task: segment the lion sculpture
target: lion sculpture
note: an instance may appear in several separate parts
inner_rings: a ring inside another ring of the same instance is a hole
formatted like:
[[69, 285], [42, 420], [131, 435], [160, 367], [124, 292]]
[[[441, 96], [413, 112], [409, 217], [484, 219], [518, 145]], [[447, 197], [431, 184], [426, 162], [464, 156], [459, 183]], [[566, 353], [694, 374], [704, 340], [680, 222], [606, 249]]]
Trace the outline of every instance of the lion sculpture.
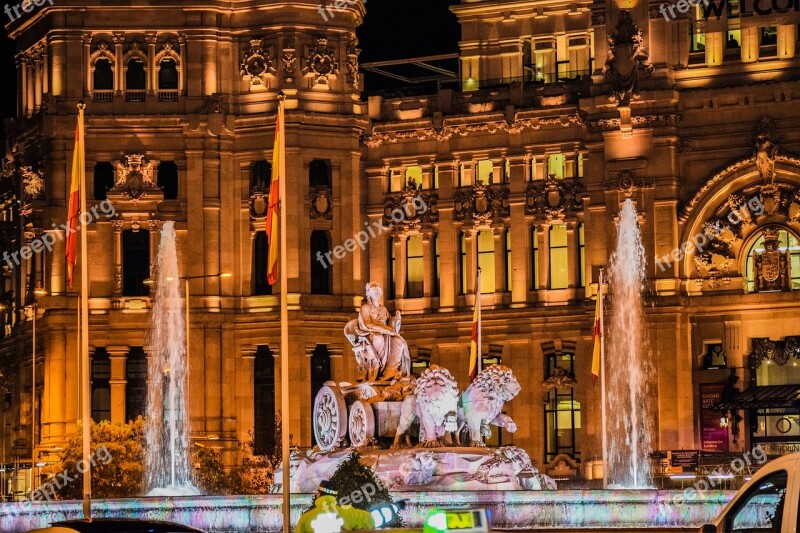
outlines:
[[490, 424], [506, 429], [509, 433], [514, 433], [517, 428], [516, 424], [509, 416], [502, 414], [504, 403], [511, 400], [520, 392], [521, 388], [511, 369], [501, 365], [491, 365], [482, 371], [463, 393], [459, 399], [457, 441], [460, 446], [468, 434], [469, 446], [480, 447], [485, 446], [481, 440], [482, 436], [486, 437], [491, 436]]
[[444, 439], [457, 429], [458, 386], [455, 380], [448, 370], [432, 364], [417, 380], [414, 393], [405, 398], [401, 406], [401, 414], [397, 431], [392, 448], [399, 448], [404, 436], [406, 445], [411, 445], [410, 438], [408, 431], [412, 423], [418, 419], [420, 423], [420, 433], [418, 446], [427, 448], [444, 446]]

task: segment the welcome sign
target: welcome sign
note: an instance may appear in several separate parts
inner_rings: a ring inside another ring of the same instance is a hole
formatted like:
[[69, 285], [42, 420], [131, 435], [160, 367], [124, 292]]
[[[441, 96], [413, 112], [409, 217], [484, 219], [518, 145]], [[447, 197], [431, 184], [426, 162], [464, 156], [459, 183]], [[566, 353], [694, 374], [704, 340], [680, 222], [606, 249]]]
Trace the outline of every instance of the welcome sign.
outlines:
[[[740, 18], [742, 28], [757, 26], [761, 27], [796, 24], [800, 23], [800, 0], [738, 0], [738, 2], [731, 2], [731, 0], [703, 0], [700, 4], [703, 19], [710, 25], [730, 19]], [[719, 29], [707, 27], [705, 31], [717, 31]]]

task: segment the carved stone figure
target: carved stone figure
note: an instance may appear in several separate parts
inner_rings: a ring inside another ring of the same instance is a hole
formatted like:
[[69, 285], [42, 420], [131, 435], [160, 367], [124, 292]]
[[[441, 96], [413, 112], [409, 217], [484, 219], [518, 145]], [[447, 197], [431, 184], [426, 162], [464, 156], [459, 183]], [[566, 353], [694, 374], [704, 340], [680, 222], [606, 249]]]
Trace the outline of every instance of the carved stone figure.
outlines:
[[351, 342], [357, 361], [359, 370], [362, 374], [361, 379], [367, 381], [388, 381], [402, 378], [409, 375], [411, 361], [407, 343], [399, 333], [401, 325], [401, 315], [399, 311], [390, 319], [388, 311], [380, 302], [383, 293], [379, 284], [372, 282], [366, 285], [366, 302], [362, 305], [358, 318], [350, 321], [344, 328], [345, 337]]
[[448, 370], [432, 364], [417, 380], [413, 395], [409, 395], [403, 402], [401, 409], [401, 416], [392, 448], [399, 447], [404, 436], [406, 444], [411, 445], [408, 431], [413, 421], [418, 418], [420, 424], [420, 434], [418, 447], [439, 447], [446, 444], [451, 444], [449, 434], [456, 431], [457, 425], [458, 386], [455, 380]]
[[304, 73], [306, 74], [310, 73], [314, 75], [315, 84], [322, 85], [329, 85], [329, 76], [334, 76], [338, 74], [339, 68], [334, 48], [328, 46], [328, 40], [325, 38], [319, 38], [313, 48], [308, 48], [306, 53]]
[[779, 146], [773, 134], [775, 126], [773, 121], [768, 117], [763, 117], [759, 125], [759, 133], [756, 139], [754, 147], [754, 155], [756, 164], [761, 178], [763, 182], [773, 183], [775, 175], [774, 169], [775, 163], [775, 158], [779, 150]]
[[459, 399], [458, 424], [458, 443], [462, 444], [461, 432], [468, 433], [471, 446], [480, 447], [486, 446], [481, 441], [482, 436], [486, 437], [491, 436], [490, 424], [504, 428], [511, 433], [515, 432], [517, 428], [516, 424], [509, 416], [502, 414], [504, 403], [512, 399], [520, 392], [521, 388], [511, 369], [502, 365], [491, 365], [482, 371], [463, 393]]
[[23, 182], [23, 189], [25, 198], [29, 200], [40, 199], [44, 196], [44, 174], [42, 170], [35, 171], [29, 166], [20, 166], [20, 172]]
[[615, 31], [608, 39], [608, 56], [602, 73], [612, 82], [612, 88], [611, 101], [616, 100], [621, 107], [629, 107], [632, 98], [637, 98], [639, 94], [639, 81], [641, 75], [650, 76], [654, 69], [644, 45], [644, 41], [642, 31], [634, 22], [629, 11], [620, 9], [618, 23]]

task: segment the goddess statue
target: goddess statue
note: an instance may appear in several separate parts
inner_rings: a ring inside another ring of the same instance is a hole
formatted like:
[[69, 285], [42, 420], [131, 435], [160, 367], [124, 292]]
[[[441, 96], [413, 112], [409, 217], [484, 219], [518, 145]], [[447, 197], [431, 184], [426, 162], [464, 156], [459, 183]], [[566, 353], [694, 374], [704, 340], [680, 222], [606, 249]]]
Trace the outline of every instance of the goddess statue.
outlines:
[[401, 315], [399, 311], [390, 319], [388, 309], [379, 302], [383, 293], [379, 283], [371, 282], [366, 285], [366, 301], [361, 307], [358, 318], [352, 320], [344, 327], [344, 334], [352, 345], [363, 381], [390, 381], [409, 376], [411, 362], [407, 343], [399, 333], [401, 325]]

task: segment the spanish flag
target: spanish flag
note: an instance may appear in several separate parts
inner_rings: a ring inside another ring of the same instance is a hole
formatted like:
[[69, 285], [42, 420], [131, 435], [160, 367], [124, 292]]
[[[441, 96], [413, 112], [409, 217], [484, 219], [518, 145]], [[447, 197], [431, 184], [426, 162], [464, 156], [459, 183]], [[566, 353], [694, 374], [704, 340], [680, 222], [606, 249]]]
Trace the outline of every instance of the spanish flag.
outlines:
[[601, 269], [599, 276], [598, 285], [598, 290], [594, 323], [593, 330], [593, 347], [592, 370], [591, 368], [593, 382], [600, 376], [601, 358], [603, 337], [602, 326], [603, 304], [603, 273]]
[[78, 121], [76, 126], [70, 191], [69, 195], [66, 249], [67, 275], [69, 286], [73, 286], [74, 271], [77, 260], [79, 222], [80, 184], [85, 183], [85, 149], [84, 126], [84, 105], [79, 105]]
[[481, 295], [480, 268], [478, 268], [476, 276], [475, 289], [475, 301], [472, 328], [472, 334], [470, 348], [469, 377], [471, 382], [477, 377], [479, 364], [481, 337], [480, 333], [481, 323]]
[[269, 200], [266, 223], [268, 246], [267, 275], [269, 284], [274, 285], [278, 280], [279, 233], [279, 223], [280, 189], [281, 172], [285, 167], [285, 140], [284, 117], [284, 103], [282, 98], [279, 102], [276, 124]]

